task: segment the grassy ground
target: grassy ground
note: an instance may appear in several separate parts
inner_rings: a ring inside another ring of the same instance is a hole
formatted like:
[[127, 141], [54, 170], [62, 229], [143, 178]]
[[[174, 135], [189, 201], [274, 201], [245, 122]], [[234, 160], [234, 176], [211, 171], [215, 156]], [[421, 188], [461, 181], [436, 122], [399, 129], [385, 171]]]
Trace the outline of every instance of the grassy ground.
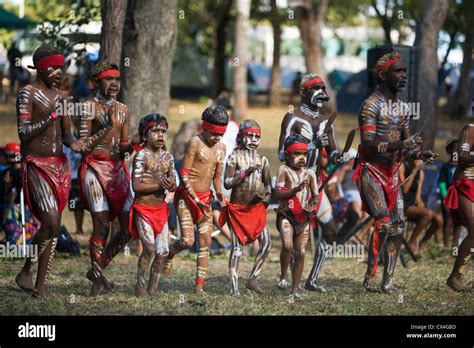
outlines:
[[[204, 315], [423, 315], [471, 315], [474, 310], [472, 295], [455, 293], [446, 287], [445, 282], [454, 261], [450, 251], [432, 244], [419, 263], [410, 262], [408, 269], [398, 265], [394, 283], [401, 288], [401, 293], [387, 295], [366, 293], [361, 284], [367, 263], [351, 258], [328, 260], [322, 271], [321, 278], [330, 291], [324, 294], [310, 293], [305, 301], [293, 301], [286, 292], [278, 289], [280, 239], [276, 230], [274, 214], [269, 211], [269, 222], [273, 243], [273, 247], [259, 283], [266, 292], [262, 295], [250, 292], [244, 288], [252, 263], [247, 250], [241, 262], [240, 275], [241, 298], [235, 298], [228, 295], [229, 285], [226, 254], [211, 256], [206, 287], [208, 295], [203, 297], [192, 294], [196, 254], [181, 255], [177, 257], [173, 279], [162, 279], [160, 285], [161, 293], [157, 298], [136, 299], [133, 295], [137, 257], [133, 244], [131, 256], [119, 255], [105, 273], [117, 286], [112, 294], [89, 299], [90, 282], [84, 278], [89, 266], [87, 240], [92, 228], [90, 219], [87, 213], [84, 223], [85, 236], [72, 235], [81, 242], [81, 257], [73, 257], [57, 254], [50, 279], [51, 289], [56, 295], [55, 301], [38, 300], [20, 291], [14, 283], [14, 277], [23, 264], [21, 260], [0, 260], [0, 315], [100, 315]], [[263, 131], [261, 150], [270, 160], [272, 173], [276, 173], [278, 163], [275, 150], [281, 117], [287, 110], [283, 108], [251, 108], [248, 114], [262, 125]], [[169, 143], [182, 121], [199, 116], [203, 108], [203, 104], [173, 100], [170, 112], [170, 129]], [[1, 143], [17, 140], [13, 105], [0, 104], [0, 125]], [[355, 115], [341, 114], [336, 121], [339, 142], [343, 144], [347, 132], [357, 124]], [[66, 209], [62, 220], [70, 232], [75, 230], [72, 214]], [[456, 133], [462, 125], [440, 120], [441, 124]], [[311, 266], [312, 256], [308, 247], [304, 280]], [[474, 273], [471, 263], [466, 270], [466, 279], [472, 282]], [[437, 150], [441, 152], [445, 139], [436, 139]]]

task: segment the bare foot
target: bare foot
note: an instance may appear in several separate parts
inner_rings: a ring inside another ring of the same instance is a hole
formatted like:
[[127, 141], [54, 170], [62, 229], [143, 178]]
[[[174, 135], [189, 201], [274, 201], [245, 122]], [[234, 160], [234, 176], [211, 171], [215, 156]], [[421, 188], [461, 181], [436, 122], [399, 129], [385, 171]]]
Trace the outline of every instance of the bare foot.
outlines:
[[264, 293], [264, 292], [260, 287], [257, 282], [257, 278], [256, 277], [252, 277], [247, 281], [246, 286], [247, 289], [252, 290], [258, 293]]
[[202, 284], [196, 284], [195, 288], [194, 289], [194, 293], [197, 294], [202, 295], [206, 295], [206, 294], [203, 288], [205, 286]]
[[30, 292], [35, 290], [32, 279], [32, 275], [31, 271], [27, 271], [23, 269], [22, 269], [15, 279], [16, 284], [23, 290], [27, 292]]
[[371, 278], [370, 278], [367, 276], [366, 276], [363, 283], [364, 287], [367, 291], [377, 293], [381, 293], [382, 291], [378, 285], [376, 284], [374, 284], [375, 277]]
[[33, 294], [34, 294], [35, 297], [40, 298], [46, 298], [53, 297], [53, 295], [52, 293], [46, 285], [42, 285], [44, 286], [38, 286], [38, 288], [34, 290]]
[[137, 284], [135, 287], [135, 295], [138, 297], [144, 297], [148, 295], [148, 293], [145, 289], [144, 287], [140, 286]]
[[289, 283], [287, 279], [283, 278], [280, 278], [280, 280], [277, 286], [278, 286], [279, 289], [284, 290], [288, 288], [289, 287]]
[[328, 290], [319, 284], [314, 282], [308, 281], [305, 284], [305, 289], [309, 291], [312, 291], [324, 293]]
[[447, 285], [455, 291], [460, 292], [469, 292], [473, 289], [469, 287], [464, 284], [463, 279], [461, 274], [451, 274], [447, 280]]
[[[114, 289], [115, 285], [111, 282], [103, 275], [101, 277], [103, 285], [108, 291], [112, 291]], [[87, 273], [86, 275], [87, 279], [88, 279], [93, 282], [94, 280], [92, 269], [90, 269]]]
[[164, 264], [162, 272], [161, 271], [162, 276], [169, 278], [173, 277], [172, 276], [173, 259], [166, 259], [165, 263]]
[[90, 294], [91, 297], [94, 297], [99, 295], [104, 287], [104, 282], [103, 284], [102, 278], [98, 278], [93, 280], [91, 289]]

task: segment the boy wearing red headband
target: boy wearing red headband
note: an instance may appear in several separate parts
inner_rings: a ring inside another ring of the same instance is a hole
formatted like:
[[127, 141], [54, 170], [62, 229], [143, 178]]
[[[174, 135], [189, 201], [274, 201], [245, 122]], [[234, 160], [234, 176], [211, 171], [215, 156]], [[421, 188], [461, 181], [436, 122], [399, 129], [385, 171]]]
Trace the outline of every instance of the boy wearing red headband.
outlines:
[[[83, 157], [79, 172], [81, 200], [85, 208], [91, 212], [93, 223], [93, 233], [90, 239], [90, 247], [91, 269], [87, 274], [87, 278], [93, 281], [90, 296], [97, 296], [103, 287], [111, 288], [110, 284], [103, 275], [103, 270], [110, 262], [113, 257], [123, 248], [130, 238], [128, 233], [129, 213], [131, 203], [130, 194], [130, 176], [123, 160], [125, 156], [134, 152], [129, 140], [129, 128], [130, 116], [127, 106], [118, 102], [116, 98], [120, 89], [120, 74], [117, 65], [102, 61], [95, 66], [92, 73], [93, 82], [97, 88], [97, 94], [87, 102], [88, 108], [92, 113], [81, 117], [80, 138], [85, 141], [88, 151]], [[118, 216], [121, 230], [104, 250], [109, 230], [109, 222], [113, 221]]]
[[274, 193], [276, 199], [280, 200], [277, 216], [277, 227], [281, 235], [282, 243], [282, 248], [280, 256], [281, 271], [279, 287], [283, 289], [287, 287], [287, 274], [290, 261], [293, 251], [295, 255], [295, 262], [292, 274], [292, 287], [291, 294], [295, 297], [300, 299], [306, 297], [300, 286], [304, 265], [305, 249], [309, 235], [309, 222], [318, 208], [319, 201], [318, 186], [316, 176], [313, 170], [307, 168], [308, 154], [308, 144], [305, 138], [299, 134], [292, 134], [286, 138], [284, 145], [285, 164], [280, 166], [277, 176], [277, 182]]
[[[62, 69], [64, 65], [64, 58], [55, 47], [43, 46], [36, 49], [33, 55], [34, 69], [37, 69], [37, 76], [35, 81], [20, 90], [17, 100], [17, 112], [18, 134], [21, 142], [23, 183], [26, 202], [32, 213], [41, 223], [41, 227], [31, 243], [38, 246], [38, 259], [27, 258], [23, 268], [15, 279], [19, 287], [26, 291], [34, 291], [36, 295], [43, 297], [49, 294], [46, 284], [57, 242], [57, 236], [61, 222], [61, 215], [68, 198], [71, 181], [70, 168], [67, 160], [63, 153], [63, 144], [68, 146], [77, 153], [83, 150], [85, 144], [81, 141], [75, 141], [71, 133], [70, 122], [68, 115], [57, 115], [58, 106], [66, 96], [58, 88], [62, 78]], [[35, 261], [39, 261], [36, 282], [33, 287], [31, 268]]]
[[[406, 80], [406, 71], [399, 54], [394, 52], [385, 54], [377, 61], [374, 71], [378, 81], [378, 85], [375, 91], [363, 104], [358, 118], [361, 136], [361, 144], [359, 148], [359, 161], [352, 180], [357, 182], [364, 208], [375, 220], [375, 227], [370, 240], [368, 266], [363, 285], [368, 291], [377, 292], [389, 292], [396, 290], [392, 285], [392, 280], [405, 228], [405, 220], [402, 193], [401, 188], [397, 188], [399, 183], [398, 169], [402, 154], [408, 158], [428, 160], [436, 155], [430, 151], [422, 151], [417, 148], [423, 143], [420, 136], [410, 136], [409, 129], [409, 115], [404, 115], [402, 107], [398, 113], [389, 111], [388, 103], [402, 103], [397, 98], [397, 92], [404, 88]], [[374, 284], [380, 251], [384, 253], [384, 272], [380, 287]]]
[[[137, 273], [137, 283], [135, 289], [136, 296], [155, 295], [161, 272], [165, 259], [169, 252], [168, 242], [169, 238], [167, 222], [169, 214], [168, 205], [165, 200], [167, 191], [173, 191], [176, 187], [176, 176], [173, 156], [163, 148], [166, 140], [168, 124], [165, 116], [154, 113], [141, 117], [139, 125], [139, 137], [145, 144], [145, 148], [139, 151], [135, 157], [133, 163], [132, 183], [135, 194], [134, 202], [130, 211], [130, 232], [133, 237], [141, 240], [144, 249], [138, 260]], [[152, 261], [148, 285], [145, 290], [146, 274], [149, 266]]]
[[443, 203], [451, 210], [453, 216], [453, 220], [462, 222], [460, 223], [467, 227], [468, 234], [459, 247], [458, 255], [455, 261], [453, 269], [447, 281], [447, 285], [456, 291], [472, 291], [472, 287], [466, 286], [463, 281], [462, 270], [467, 263], [474, 249], [474, 124], [468, 124], [460, 132], [458, 147], [458, 167], [454, 176], [455, 180], [450, 187]]
[[226, 129], [228, 121], [228, 115], [225, 108], [221, 106], [210, 106], [202, 113], [202, 132], [188, 142], [185, 152], [182, 169], [180, 170], [181, 182], [175, 194], [174, 201], [181, 229], [181, 238], [171, 246], [162, 274], [167, 277], [171, 276], [172, 263], [174, 256], [183, 250], [191, 247], [194, 243], [194, 225], [197, 225], [199, 248], [197, 262], [197, 272], [195, 282], [195, 293], [202, 293], [206, 275], [208, 263], [209, 248], [211, 243], [212, 221], [212, 212], [211, 203], [213, 198], [211, 187], [213, 185], [218, 199], [222, 204], [223, 198], [221, 190], [223, 165], [225, 154], [225, 146], [220, 141]]
[[227, 221], [231, 234], [232, 246], [229, 259], [229, 266], [231, 281], [231, 294], [235, 296], [241, 295], [238, 288], [238, 271], [239, 263], [243, 250], [243, 246], [253, 242], [258, 239], [260, 245], [250, 277], [246, 285], [247, 289], [263, 293], [257, 282], [257, 278], [260, 273], [271, 246], [271, 240], [266, 220], [266, 207], [268, 206], [271, 193], [271, 177], [267, 158], [257, 153], [257, 148], [260, 142], [261, 130], [257, 122], [250, 120], [245, 120], [241, 122], [237, 139], [237, 149], [227, 158], [224, 180], [224, 187], [232, 190], [230, 201], [222, 210], [219, 221], [222, 227]]

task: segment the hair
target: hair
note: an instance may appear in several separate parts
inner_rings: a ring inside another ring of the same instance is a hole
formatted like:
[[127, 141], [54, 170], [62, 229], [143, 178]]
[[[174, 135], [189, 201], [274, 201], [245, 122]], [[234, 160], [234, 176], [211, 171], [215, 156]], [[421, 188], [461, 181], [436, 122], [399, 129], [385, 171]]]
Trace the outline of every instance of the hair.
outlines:
[[302, 91], [307, 88], [303, 86], [305, 85], [305, 84], [310, 81], [316, 78], [321, 78], [322, 80], [321, 76], [315, 73], [308, 73], [303, 76], [300, 83], [300, 89], [301, 93]]
[[239, 135], [238, 133], [236, 139], [237, 148], [241, 148], [242, 144], [243, 135], [240, 134], [243, 130], [250, 128], [256, 128], [261, 129], [260, 125], [254, 120], [250, 119], [245, 119], [240, 123], [239, 130]]
[[290, 146], [296, 143], [303, 143], [308, 144], [308, 140], [300, 134], [296, 133], [292, 133], [285, 139], [284, 143], [284, 147], [285, 151]]
[[109, 61], [103, 61], [101, 60], [95, 65], [91, 72], [91, 76], [94, 78], [101, 73], [105, 71], [113, 69], [114, 70], [119, 70], [119, 68], [117, 64], [108, 62]]
[[381, 77], [385, 77], [388, 70], [388, 69], [383, 70], [383, 65], [389, 61], [398, 58], [402, 59], [401, 58], [400, 54], [396, 52], [391, 52], [383, 55], [378, 59], [374, 67], [373, 71], [372, 71], [377, 81], [379, 81]]
[[33, 56], [33, 62], [34, 66], [36, 66], [39, 60], [50, 55], [61, 54], [61, 52], [56, 48], [50, 45], [42, 45], [44, 46], [40, 46], [34, 51]]
[[228, 124], [229, 117], [225, 108], [219, 105], [214, 105], [205, 109], [202, 114], [202, 120], [212, 124], [217, 125], [223, 126]]
[[456, 151], [456, 147], [458, 146], [459, 140], [457, 139], [451, 139], [446, 143], [445, 148], [446, 152], [448, 153]]
[[168, 129], [168, 122], [166, 116], [163, 115], [158, 113], [150, 113], [150, 114], [142, 116], [140, 119], [138, 129], [140, 138], [143, 139], [147, 137], [148, 133], [151, 128], [149, 128], [144, 134], [144, 129], [148, 122], [153, 121], [157, 123], [158, 124], [164, 124], [166, 129]]

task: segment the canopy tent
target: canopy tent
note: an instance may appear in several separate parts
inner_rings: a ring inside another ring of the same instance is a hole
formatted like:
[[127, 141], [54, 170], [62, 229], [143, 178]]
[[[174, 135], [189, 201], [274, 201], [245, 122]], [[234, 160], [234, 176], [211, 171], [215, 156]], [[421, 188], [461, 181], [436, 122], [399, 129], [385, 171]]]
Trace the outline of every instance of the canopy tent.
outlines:
[[20, 18], [14, 14], [6, 10], [1, 6], [0, 7], [0, 28], [11, 29], [20, 29], [35, 26], [36, 24], [35, 22], [26, 18]]

